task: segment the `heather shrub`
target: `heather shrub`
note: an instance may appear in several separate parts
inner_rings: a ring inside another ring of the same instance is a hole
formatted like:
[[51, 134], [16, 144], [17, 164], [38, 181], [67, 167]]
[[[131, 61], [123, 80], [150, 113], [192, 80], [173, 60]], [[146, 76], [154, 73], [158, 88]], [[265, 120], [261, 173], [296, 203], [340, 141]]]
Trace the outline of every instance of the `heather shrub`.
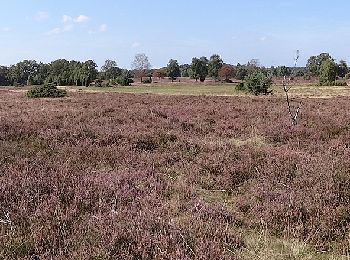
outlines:
[[63, 97], [67, 95], [67, 91], [63, 90], [58, 89], [55, 85], [49, 84], [45, 84], [47, 85], [40, 86], [36, 86], [27, 92], [27, 97], [32, 98], [56, 98]]
[[158, 144], [156, 140], [153, 137], [149, 136], [144, 136], [146, 137], [142, 137], [137, 140], [134, 145], [136, 150], [145, 151], [153, 151], [158, 148]]
[[303, 117], [297, 126], [292, 127], [285, 115], [285, 99], [278, 97], [226, 97], [138, 95], [111, 93], [71, 93], [70, 99], [26, 100], [22, 94], [5, 90], [0, 95], [0, 226], [0, 258], [9, 259], [51, 258], [68, 259], [234, 259], [246, 245], [244, 235], [247, 230], [263, 230], [280, 239], [295, 239], [319, 251], [333, 251], [348, 252], [350, 186], [348, 159], [350, 155], [350, 113], [348, 96], [329, 99], [302, 99]]

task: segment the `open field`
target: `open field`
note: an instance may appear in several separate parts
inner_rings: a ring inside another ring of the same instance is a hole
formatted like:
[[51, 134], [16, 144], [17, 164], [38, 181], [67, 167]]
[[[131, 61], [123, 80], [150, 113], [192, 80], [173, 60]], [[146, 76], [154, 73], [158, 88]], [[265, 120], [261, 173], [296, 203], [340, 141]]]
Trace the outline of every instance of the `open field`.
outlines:
[[[135, 88], [109, 88], [109, 92], [95, 93], [71, 91], [66, 99], [27, 99], [21, 91], [10, 89], [1, 89], [0, 97], [0, 259], [30, 259], [37, 255], [41, 259], [152, 259], [346, 259], [350, 250], [349, 238], [350, 212], [350, 97], [337, 97], [326, 99], [297, 98], [303, 108], [299, 126], [291, 127], [284, 99], [278, 94], [266, 97], [236, 96], [232, 97], [129, 94], [112, 92], [151, 90], [158, 94], [193, 94], [201, 95], [215, 86], [203, 88], [196, 94], [195, 86], [180, 90], [146, 86]], [[295, 90], [297, 95], [328, 96], [336, 95], [334, 91], [318, 93], [316, 88]], [[218, 92], [228, 96], [226, 84]], [[339, 92], [348, 95], [348, 90], [339, 88]]]
[[[72, 91], [95, 92], [106, 92], [129, 93], [147, 93], [152, 94], [175, 95], [197, 95], [220, 96], [245, 96], [245, 93], [235, 90], [235, 84], [205, 84], [201, 85], [200, 83], [196, 84], [178, 84], [175, 83], [171, 84], [163, 84], [141, 85], [126, 87], [107, 87], [102, 88], [94, 87], [85, 88], [79, 87], [64, 87]], [[337, 87], [333, 86], [329, 87], [323, 86], [318, 86], [306, 84], [295, 85], [291, 88], [290, 95], [295, 96], [317, 98], [326, 98], [342, 96], [350, 96], [350, 87]], [[273, 91], [275, 95], [284, 95], [283, 88], [281, 85], [273, 85]]]

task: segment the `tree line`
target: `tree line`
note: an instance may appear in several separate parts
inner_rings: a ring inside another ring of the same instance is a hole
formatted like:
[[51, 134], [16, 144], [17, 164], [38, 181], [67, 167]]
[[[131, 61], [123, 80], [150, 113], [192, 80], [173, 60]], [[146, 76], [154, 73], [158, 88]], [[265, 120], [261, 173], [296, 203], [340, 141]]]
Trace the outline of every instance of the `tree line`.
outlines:
[[336, 85], [339, 79], [346, 79], [350, 78], [349, 69], [346, 62], [342, 60], [338, 63], [327, 53], [322, 53], [317, 56], [309, 57], [306, 67], [293, 67], [283, 66], [266, 68], [260, 65], [258, 60], [254, 59], [243, 65], [239, 64], [234, 65], [225, 63], [219, 55], [215, 54], [210, 57], [193, 57], [191, 64], [179, 64], [177, 60], [171, 59], [165, 67], [157, 69], [152, 69], [149, 59], [145, 54], [137, 54], [133, 61], [131, 70], [120, 68], [115, 61], [107, 59], [99, 71], [97, 64], [92, 60], [88, 60], [84, 62], [61, 59], [56, 60], [47, 64], [33, 60], [25, 60], [10, 66], [0, 66], [0, 86], [33, 85], [51, 84], [62, 85], [87, 86], [93, 84], [100, 85], [104, 82], [122, 85], [128, 85], [132, 82], [132, 78], [138, 79], [144, 83], [151, 83], [153, 79], [158, 78], [159, 79], [167, 77], [173, 81], [180, 77], [189, 77], [197, 81], [203, 82], [209, 77], [215, 80], [220, 80], [232, 83], [232, 79], [243, 80], [257, 73], [268, 77], [303, 77], [304, 79], [319, 78], [320, 85]]

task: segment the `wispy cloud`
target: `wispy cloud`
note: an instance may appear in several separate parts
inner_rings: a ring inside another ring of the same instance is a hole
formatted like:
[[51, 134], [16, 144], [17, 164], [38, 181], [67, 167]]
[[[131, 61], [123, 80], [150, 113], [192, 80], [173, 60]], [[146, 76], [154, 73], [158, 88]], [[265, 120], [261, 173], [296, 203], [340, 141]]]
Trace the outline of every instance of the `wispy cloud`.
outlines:
[[46, 34], [51, 35], [55, 35], [60, 34], [74, 30], [75, 24], [80, 24], [88, 22], [90, 19], [91, 18], [85, 15], [80, 15], [76, 17], [74, 17], [64, 14], [66, 15], [63, 15], [61, 20], [62, 24], [62, 26], [59, 26], [53, 29]]
[[105, 32], [109, 29], [108, 28], [107, 24], [101, 24], [99, 28], [99, 31], [101, 32]]
[[63, 23], [68, 23], [72, 21], [74, 19], [72, 17], [67, 15], [63, 15], [62, 20]]
[[66, 25], [62, 27], [57, 27], [53, 29], [46, 34], [50, 35], [55, 35], [60, 34], [74, 30], [73, 29], [73, 25], [69, 24], [67, 25]]
[[11, 31], [11, 28], [7, 27], [4, 27], [0, 29], [2, 30], [0, 31], [7, 32]]
[[77, 23], [84, 23], [89, 21], [91, 19], [87, 16], [83, 15], [80, 15], [74, 19], [74, 22]]
[[50, 16], [48, 12], [40, 11], [36, 14], [35, 18], [37, 21], [41, 21], [49, 19]]
[[76, 17], [74, 17], [67, 15], [63, 15], [62, 18], [62, 22], [65, 23], [85, 23], [89, 21], [90, 19], [91, 18], [85, 15], [80, 15]]

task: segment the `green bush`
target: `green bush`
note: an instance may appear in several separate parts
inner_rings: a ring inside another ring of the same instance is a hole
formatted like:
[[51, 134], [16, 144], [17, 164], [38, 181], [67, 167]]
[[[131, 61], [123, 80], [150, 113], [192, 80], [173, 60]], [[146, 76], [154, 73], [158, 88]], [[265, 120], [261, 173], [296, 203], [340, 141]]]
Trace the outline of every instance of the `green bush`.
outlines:
[[246, 89], [244, 83], [240, 82], [242, 83], [239, 83], [239, 84], [235, 86], [235, 89], [239, 91], [246, 91]]
[[254, 95], [265, 94], [263, 95], [271, 94], [272, 92], [271, 88], [272, 84], [272, 79], [261, 72], [255, 72], [245, 77], [244, 90], [246, 90], [254, 94]]
[[117, 83], [118, 85], [125, 86], [129, 86], [132, 82], [133, 84], [133, 80], [126, 76], [121, 76], [117, 77], [113, 82], [112, 80], [112, 84]]
[[96, 79], [96, 80], [89, 85], [89, 86], [102, 87], [110, 87], [110, 83], [108, 81], [104, 81], [100, 79]]
[[67, 94], [66, 90], [62, 90], [58, 89], [55, 85], [50, 84], [46, 84], [41, 86], [36, 86], [34, 87], [26, 93], [27, 97], [32, 98], [57, 98], [66, 96]]
[[334, 85], [337, 86], [348, 86], [347, 82], [343, 81], [335, 81]]
[[150, 79], [146, 79], [141, 82], [144, 84], [151, 84], [152, 82], [152, 80]]

